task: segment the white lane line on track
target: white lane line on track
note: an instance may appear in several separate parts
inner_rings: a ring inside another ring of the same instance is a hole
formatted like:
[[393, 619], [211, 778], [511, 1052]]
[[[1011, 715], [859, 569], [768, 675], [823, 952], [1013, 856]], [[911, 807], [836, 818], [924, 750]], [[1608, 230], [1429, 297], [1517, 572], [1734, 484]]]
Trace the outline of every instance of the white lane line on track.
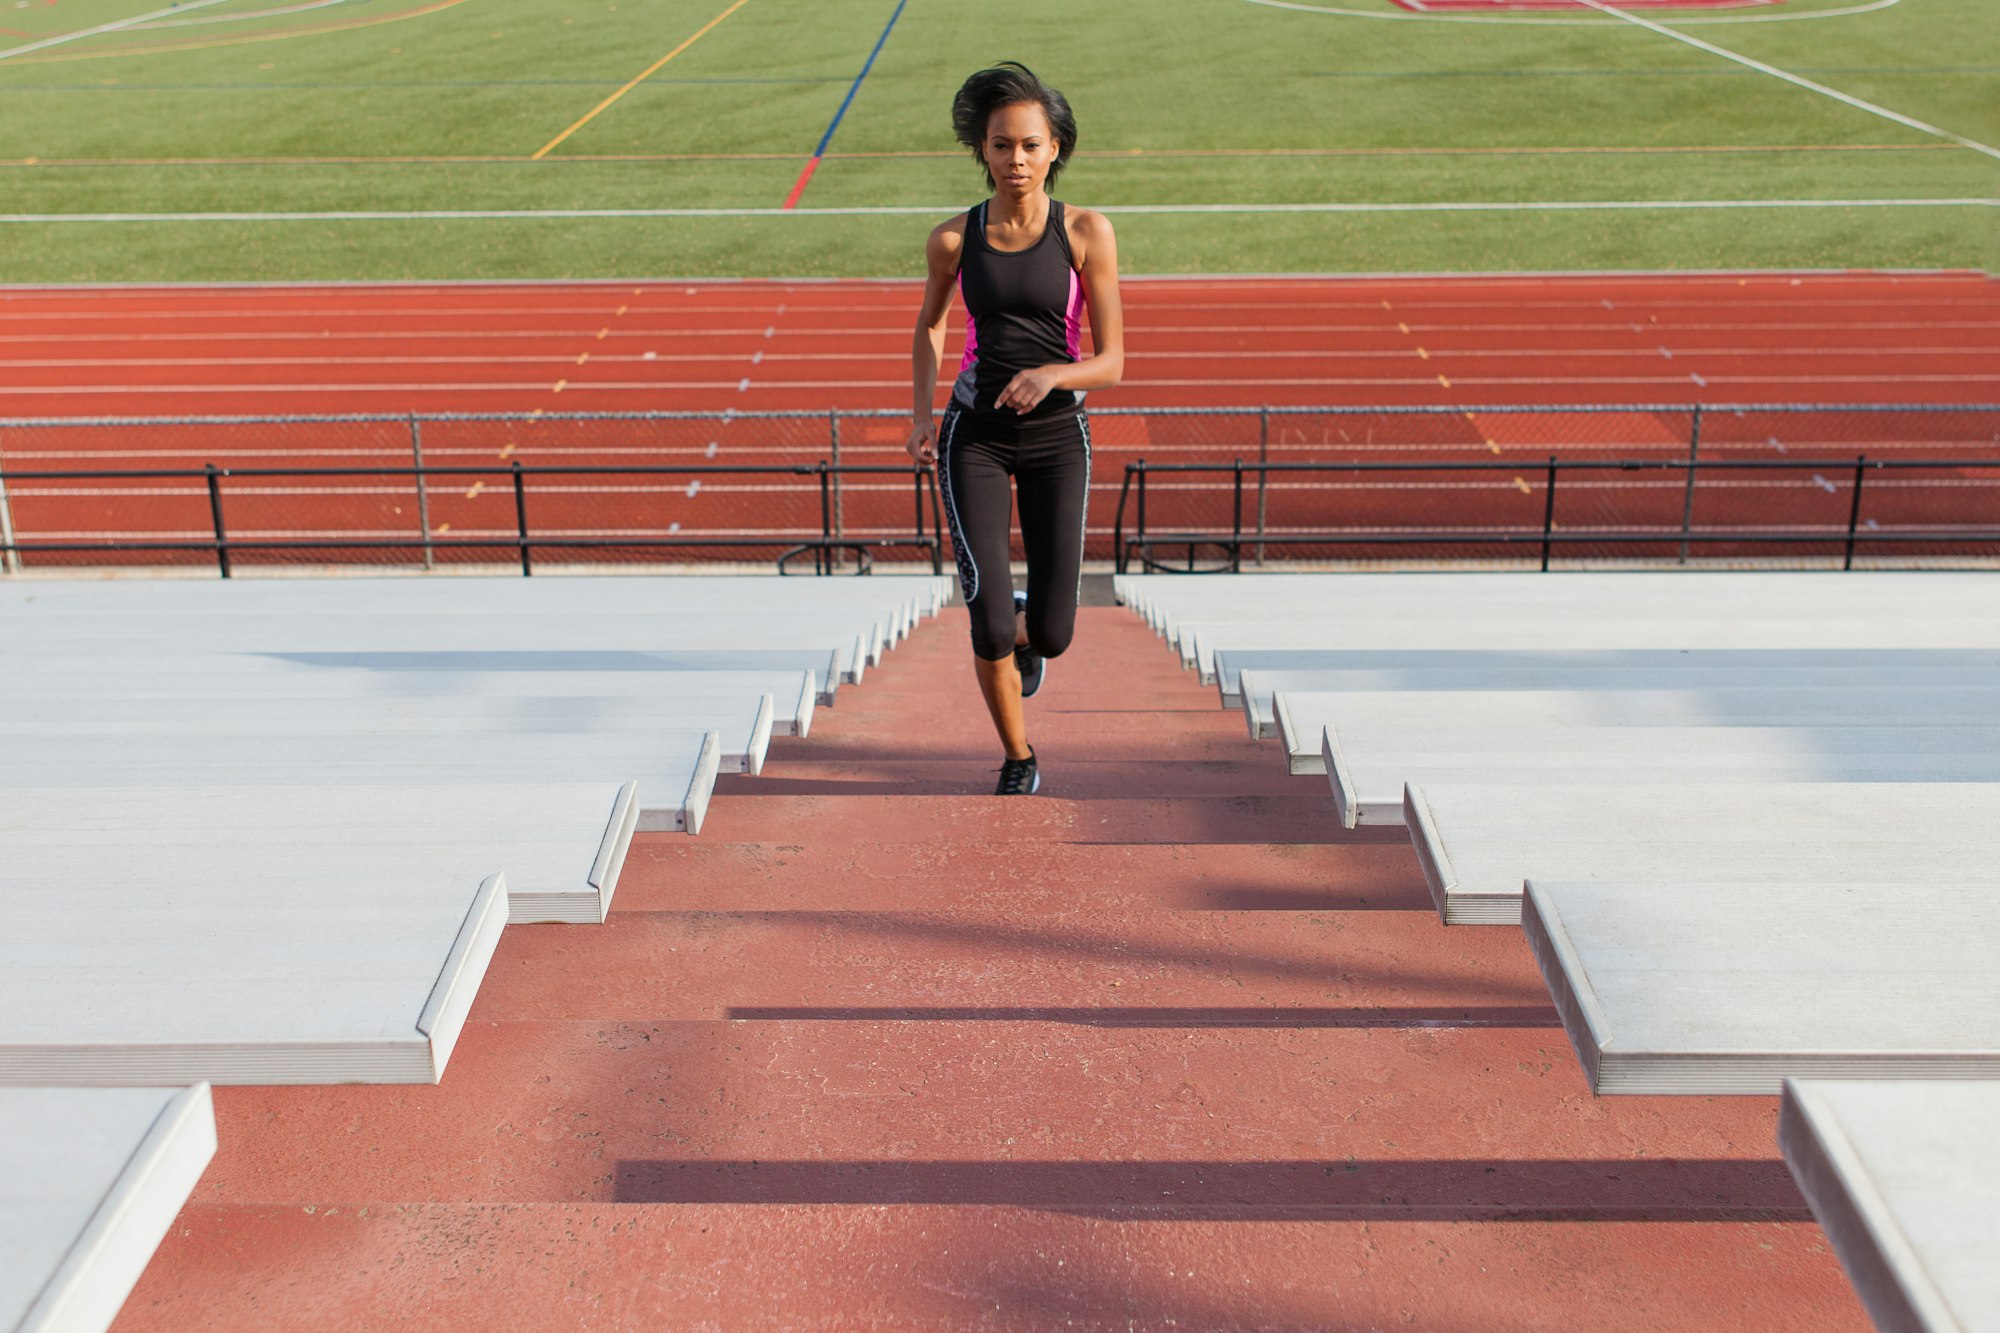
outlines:
[[[335, 333], [324, 326], [327, 320], [429, 319], [466, 316], [484, 319], [506, 315], [561, 315], [594, 313], [582, 310], [498, 310], [474, 307], [416, 307], [400, 309], [205, 309], [140, 311], [106, 308], [78, 310], [8, 309], [0, 297], [0, 329], [13, 321], [109, 322], [123, 326], [150, 319], [175, 322], [198, 320], [288, 320], [320, 326], [298, 333], [272, 329], [271, 336], [351, 337], [364, 335], [394, 337], [588, 336], [591, 330], [567, 325], [440, 332], [366, 328]], [[1707, 313], [1799, 307], [1818, 313], [1869, 309], [1946, 311], [1958, 308], [1974, 313], [2000, 309], [2000, 301], [1989, 299], [1946, 300], [1899, 297], [1878, 299], [1788, 300], [1779, 293], [1760, 298], [1726, 302], [1660, 296], [1644, 298], [1647, 308], [1657, 311], [1688, 310]], [[1537, 310], [1593, 316], [1590, 325], [1510, 324], [1490, 327], [1627, 327], [1629, 317], [1601, 315], [1577, 302], [1524, 300], [1499, 302], [1405, 299], [1397, 303], [1398, 312], [1439, 311], [1468, 315], [1490, 310], [1512, 312]], [[1128, 303], [1128, 309], [1143, 308], [1149, 329], [1164, 329], [1157, 319], [1176, 314], [1210, 315], [1245, 310], [1267, 313], [1278, 311], [1323, 314], [1351, 311], [1379, 313], [1379, 302], [1326, 300], [1295, 303]], [[724, 335], [762, 337], [754, 324], [730, 326], [692, 324], [682, 317], [709, 313], [739, 319], [743, 313], [722, 308], [666, 307], [644, 313], [673, 316], [673, 327], [636, 326], [614, 334], [621, 338]], [[833, 314], [885, 317], [889, 323], [800, 327], [785, 331], [790, 338], [882, 333], [907, 334], [905, 306], [890, 308], [853, 307], [828, 310]], [[1380, 330], [1373, 318], [1363, 325], [1269, 323], [1226, 327], [1206, 322], [1196, 327], [1233, 332], [1268, 330], [1365, 328]], [[1423, 322], [1422, 328], [1485, 327], [1481, 325], [1442, 325]]]
[[[1296, 297], [1295, 306], [1379, 309], [1380, 294], [1397, 295], [1403, 305], [1567, 307], [1594, 303], [1599, 292], [1611, 289], [1630, 299], [1704, 305], [1759, 304], [1775, 300], [1871, 302], [1892, 289], [1905, 302], [1912, 293], [1943, 300], [1988, 299], [2000, 293], [1992, 276], [1968, 270], [1909, 272], [1864, 271], [1852, 281], [1817, 282], [1804, 277], [1752, 274], [1709, 277], [1694, 271], [1623, 280], [1616, 272], [1594, 270], [1564, 275], [1527, 276], [1517, 283], [1474, 273], [1458, 277], [1425, 273], [1362, 276], [1353, 280], [1306, 276], [1291, 281], [1265, 278], [1174, 281], [1131, 278], [1132, 304], [1143, 303], [1149, 308], [1289, 308], [1283, 297]], [[38, 305], [158, 303], [171, 298], [170, 313], [184, 313], [192, 302], [230, 303], [231, 312], [291, 313], [306, 299], [378, 299], [379, 304], [333, 307], [327, 314], [556, 313], [602, 315], [600, 304], [553, 304], [545, 299], [528, 306], [462, 304], [474, 297], [517, 298], [527, 293], [513, 290], [487, 291], [470, 282], [460, 289], [403, 288], [391, 285], [329, 289], [303, 284], [185, 286], [163, 289], [150, 284], [40, 285], [19, 284], [0, 287], [0, 310]], [[839, 293], [853, 303], [816, 302], [804, 308], [805, 314], [904, 311], [916, 284], [882, 279], [880, 289]], [[768, 319], [772, 307], [754, 299], [711, 303], [646, 303], [640, 311], [707, 312]], [[1207, 299], [1206, 292], [1261, 297], [1255, 302]], [[415, 297], [441, 298], [458, 304], [413, 304]], [[588, 293], [548, 292], [561, 299], [584, 298]], [[265, 303], [282, 296], [285, 304]]]
[[0, 61], [82, 39], [134, 27], [159, 19], [174, 17], [193, 10], [224, 2], [221, 0], [184, 0], [167, 8], [63, 34], [0, 51]]
[[1851, 107], [1999, 160], [2000, 149], [1842, 92], [1838, 90], [1618, 8], [1601, 0], [1578, 0], [1592, 9], [1823, 96]]
[[[400, 311], [295, 310], [279, 312], [247, 310], [129, 311], [10, 311], [0, 308], [0, 329], [13, 322], [109, 322], [122, 332], [140, 321], [227, 320], [233, 322], [285, 320], [310, 326], [303, 329], [272, 329], [249, 333], [179, 334], [187, 338], [272, 336], [336, 339], [366, 336], [436, 338], [453, 337], [588, 336], [590, 329], [567, 325], [449, 330], [403, 330], [367, 325], [335, 331], [325, 327], [328, 320], [429, 319], [464, 316], [487, 318], [496, 313], [540, 313], [428, 308]], [[1875, 301], [1789, 302], [1774, 297], [1741, 305], [1699, 301], [1652, 300], [1648, 308], [1726, 314], [1760, 312], [1790, 306], [1816, 317], [1800, 327], [1824, 327], [1827, 315], [1871, 309], [1938, 312], [1921, 324], [1936, 324], [1938, 315], [1957, 309], [1969, 314], [2000, 312], [2000, 303], [1984, 300], [1955, 302], [1894, 299]], [[1589, 315], [1590, 322], [1436, 323], [1420, 319], [1420, 329], [1535, 328], [1625, 329], [1631, 327], [1630, 317], [1609, 317], [1573, 304], [1524, 301], [1493, 304], [1414, 301], [1399, 302], [1398, 312], [1432, 312], [1468, 316], [1488, 311], [1509, 313], [1540, 309], [1560, 315]], [[1149, 317], [1148, 330], [1250, 332], [1381, 330], [1380, 320], [1338, 324], [1279, 321], [1224, 326], [1207, 319], [1193, 326], [1167, 326]], [[1283, 310], [1315, 315], [1379, 311], [1378, 303], [1323, 303], [1298, 306], [1148, 306], [1148, 316]], [[731, 336], [762, 340], [755, 325], [700, 324], [676, 320], [671, 327], [635, 327], [614, 336], [633, 339], [685, 336]], [[883, 315], [890, 322], [802, 327], [787, 331], [788, 339], [908, 333], [902, 310], [850, 312]], [[1778, 321], [1748, 320], [1714, 327], [1785, 327]], [[1677, 316], [1671, 327], [1694, 327]], [[50, 334], [50, 338], [103, 336]], [[1902, 326], [1909, 321], [1890, 321], [1882, 327]], [[1843, 319], [1843, 327], [1864, 325]]]
[[[2000, 349], [1981, 347], [1890, 346], [1782, 346], [1718, 347], [1537, 348], [1508, 345], [1433, 349], [1430, 359], [1524, 359], [1561, 360], [1673, 358], [1677, 356], [1713, 358], [1918, 356], [1928, 358], [1988, 356]], [[569, 365], [573, 357], [488, 355], [457, 356], [143, 357], [95, 357], [8, 359], [0, 362], [0, 374], [12, 370], [91, 369], [500, 365]], [[1413, 354], [1405, 348], [1332, 348], [1256, 351], [1133, 347], [1128, 359], [1145, 363], [1176, 360], [1406, 360]], [[735, 363], [741, 353], [716, 352], [657, 355], [599, 355], [592, 359], [596, 365]], [[882, 362], [884, 355], [870, 352], [794, 353], [766, 355], [760, 352], [751, 359], [755, 363]], [[587, 380], [572, 387], [589, 387]]]
[[[126, 298], [162, 294], [222, 298], [242, 294], [298, 293], [356, 295], [503, 293], [600, 294], [605, 287], [631, 287], [636, 281], [656, 291], [697, 282], [714, 294], [742, 294], [751, 284], [783, 293], [812, 295], [839, 288], [878, 293], [921, 286], [924, 279], [903, 277], [755, 279], [710, 275], [697, 279], [655, 277], [607, 279], [493, 278], [404, 281], [366, 279], [297, 281], [241, 280], [202, 282], [160, 280], [123, 284], [45, 282], [13, 284], [0, 297], [0, 301], [33, 298]], [[1788, 280], [1792, 286], [1890, 282], [1961, 285], [1991, 282], [1984, 272], [1965, 269], [1878, 268], [1859, 270], [1824, 268], [1656, 269], [1449, 271], [1440, 270], [1215, 274], [1121, 274], [1121, 283], [1189, 289], [1325, 284], [1351, 288], [1398, 284], [1473, 284], [1486, 287], [1652, 283], [1667, 281], [1686, 286], [1735, 284], [1742, 280]]]
[[[0, 395], [20, 397], [97, 395], [286, 394], [345, 393], [474, 392], [546, 393], [547, 383], [491, 382], [443, 383], [378, 383], [150, 385], [0, 386]], [[1415, 387], [1435, 386], [1429, 377], [1276, 377], [1251, 379], [1199, 378], [1160, 378], [1124, 382], [1122, 389], [1394, 386]], [[1991, 374], [1773, 375], [1717, 375], [1709, 378], [1711, 384], [1993, 383]], [[1454, 380], [1454, 385], [1656, 384], [1681, 386], [1687, 384], [1687, 376], [1469, 376]], [[572, 387], [579, 391], [620, 391], [649, 392], [704, 390], [739, 392], [740, 381], [646, 381], [597, 381]], [[757, 386], [765, 392], [908, 388], [901, 379], [763, 381]]]
[[[702, 219], [949, 215], [950, 205], [794, 208], [516, 209], [492, 210], [340, 210], [285, 212], [241, 212], [0, 214], [0, 224], [377, 221]], [[2000, 198], [1864, 198], [1838, 199], [1541, 201], [1464, 201], [1385, 203], [1142, 204], [1096, 206], [1099, 212], [1118, 215], [1265, 214], [1366, 214], [1728, 210], [1967, 207], [2000, 208]]]
[[[315, 330], [140, 332], [121, 327], [105, 331], [70, 333], [0, 333], [0, 344], [27, 344], [32, 346], [182, 343], [299, 342], [322, 345], [408, 342], [443, 343], [526, 339], [556, 341], [582, 335], [566, 329], [412, 331], [363, 329], [332, 335]], [[1259, 335], [1293, 337], [1316, 335], [1380, 335], [1380, 327], [1372, 324], [1174, 325], [1147, 323], [1141, 335], [1148, 338], [1188, 335]], [[1550, 321], [1541, 323], [1420, 323], [1412, 327], [1427, 335], [1626, 334], [1628, 325]], [[1801, 330], [1822, 331], [1829, 326], [1824, 319], [1800, 321], [1772, 320], [1687, 320], [1651, 327], [1680, 335], [1742, 333], [1775, 334]], [[1837, 327], [1848, 332], [1938, 331], [1965, 334], [2000, 331], [2000, 320], [1934, 319], [1890, 321], [1842, 320]], [[908, 329], [896, 326], [838, 328], [798, 336], [801, 341], [908, 338]], [[754, 332], [737, 328], [693, 328], [650, 331], [643, 336], [649, 343], [672, 339], [755, 339]], [[663, 353], [651, 359], [671, 359], [685, 354]]]

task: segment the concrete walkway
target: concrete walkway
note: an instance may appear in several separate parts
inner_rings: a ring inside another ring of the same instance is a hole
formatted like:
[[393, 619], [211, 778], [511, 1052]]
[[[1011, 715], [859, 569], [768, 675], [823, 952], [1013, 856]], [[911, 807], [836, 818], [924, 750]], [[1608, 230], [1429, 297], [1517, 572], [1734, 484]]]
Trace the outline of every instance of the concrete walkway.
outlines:
[[442, 1087], [216, 1088], [220, 1151], [116, 1325], [120, 1330], [845, 1328], [1534, 1329], [1864, 1329], [1863, 1312], [1778, 1157], [1775, 1098], [1592, 1098], [1517, 929], [1440, 927], [1403, 829], [1341, 831], [1321, 779], [1290, 777], [1273, 742], [1254, 742], [1133, 615], [1087, 608], [1075, 647], [1030, 708], [1046, 794], [1003, 802], [989, 795], [999, 757], [976, 697], [962, 611], [948, 611], [817, 720], [810, 740], [777, 739], [763, 777], [723, 779], [702, 836], [640, 835], [605, 925], [509, 927]]

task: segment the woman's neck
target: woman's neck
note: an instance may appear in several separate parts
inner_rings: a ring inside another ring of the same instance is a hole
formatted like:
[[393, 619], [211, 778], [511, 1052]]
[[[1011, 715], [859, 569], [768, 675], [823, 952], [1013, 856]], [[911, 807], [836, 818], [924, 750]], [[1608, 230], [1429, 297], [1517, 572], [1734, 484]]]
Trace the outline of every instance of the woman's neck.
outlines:
[[1048, 216], [1051, 200], [1044, 191], [1036, 190], [1033, 194], [1017, 198], [1004, 192], [997, 192], [987, 203], [986, 225], [1031, 230], [1043, 223]]

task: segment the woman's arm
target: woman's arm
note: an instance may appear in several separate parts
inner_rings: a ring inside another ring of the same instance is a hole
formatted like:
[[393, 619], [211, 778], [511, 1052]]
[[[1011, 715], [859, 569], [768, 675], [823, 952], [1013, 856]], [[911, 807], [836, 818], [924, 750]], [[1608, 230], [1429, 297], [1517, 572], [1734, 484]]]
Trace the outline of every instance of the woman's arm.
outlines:
[[1088, 390], [1114, 387], [1122, 378], [1124, 355], [1122, 308], [1118, 285], [1116, 245], [1111, 222], [1101, 214], [1085, 209], [1068, 209], [1066, 220], [1090, 314], [1093, 355], [1075, 362], [1048, 365], [1019, 373], [996, 398], [996, 406], [1011, 407], [1022, 413], [1036, 407], [1053, 389]]
[[912, 346], [913, 384], [912, 426], [905, 447], [915, 463], [928, 464], [935, 460], [936, 428], [934, 417], [934, 401], [939, 369], [943, 356], [947, 319], [963, 241], [963, 218], [954, 218], [934, 229], [926, 244], [927, 280]]

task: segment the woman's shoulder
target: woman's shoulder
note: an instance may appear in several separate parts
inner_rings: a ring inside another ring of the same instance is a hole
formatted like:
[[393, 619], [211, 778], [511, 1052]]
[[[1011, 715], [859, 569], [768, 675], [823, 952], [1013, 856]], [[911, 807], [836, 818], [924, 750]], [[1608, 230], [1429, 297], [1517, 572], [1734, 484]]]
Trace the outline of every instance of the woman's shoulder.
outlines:
[[1093, 246], [1108, 243], [1113, 239], [1112, 223], [1105, 215], [1094, 210], [1073, 205], [1064, 205], [1063, 226], [1080, 266], [1084, 261]]
[[927, 252], [933, 258], [956, 258], [963, 251], [969, 218], [969, 211], [953, 215], [933, 228], [928, 237]]
[[1066, 227], [1072, 234], [1086, 238], [1110, 234], [1111, 222], [1104, 214], [1095, 210], [1072, 204], [1064, 204], [1064, 218]]

